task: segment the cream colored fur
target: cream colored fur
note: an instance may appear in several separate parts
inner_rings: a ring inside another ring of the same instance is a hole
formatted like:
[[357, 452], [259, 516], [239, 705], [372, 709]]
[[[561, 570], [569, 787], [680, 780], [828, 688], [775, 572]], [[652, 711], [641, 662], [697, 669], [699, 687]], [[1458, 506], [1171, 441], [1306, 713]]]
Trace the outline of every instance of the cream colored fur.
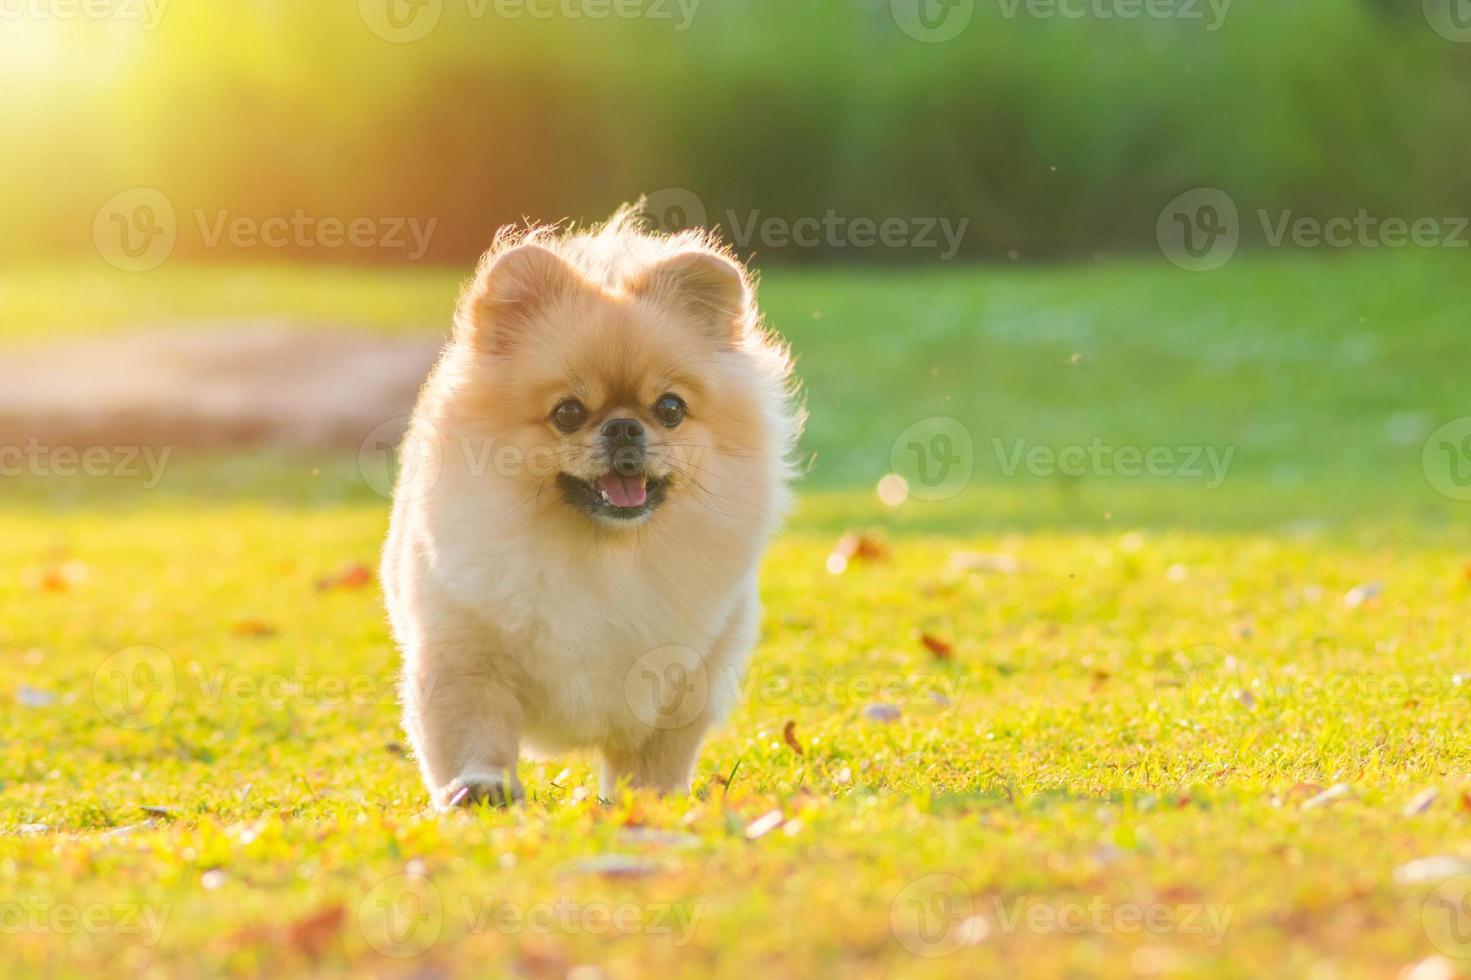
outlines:
[[[802, 419], [793, 404], [788, 354], [760, 323], [751, 280], [740, 265], [706, 235], [648, 235], [626, 208], [600, 229], [577, 235], [542, 229], [500, 234], [462, 296], [452, 341], [423, 389], [406, 442], [382, 571], [390, 621], [404, 660], [404, 723], [435, 807], [482, 800], [500, 804], [523, 796], [515, 766], [524, 747], [543, 754], [582, 748], [599, 750], [605, 797], [621, 782], [667, 792], [688, 792], [701, 738], [731, 706], [759, 624], [756, 567], [788, 501], [791, 453]], [[569, 504], [558, 491], [557, 473], [593, 480], [603, 469], [596, 436], [603, 419], [638, 418], [650, 433], [650, 476], [669, 479], [668, 497], [645, 521], [601, 521]], [[561, 399], [584, 401], [592, 419], [582, 431], [564, 435], [548, 419]], [[649, 406], [670, 390], [688, 402], [688, 416], [676, 429], [661, 427]]]

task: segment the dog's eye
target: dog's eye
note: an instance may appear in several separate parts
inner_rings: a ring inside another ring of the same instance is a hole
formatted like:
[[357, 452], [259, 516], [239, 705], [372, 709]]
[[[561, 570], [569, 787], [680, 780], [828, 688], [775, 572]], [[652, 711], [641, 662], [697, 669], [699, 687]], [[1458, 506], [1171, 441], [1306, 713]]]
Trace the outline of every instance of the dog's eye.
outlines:
[[559, 403], [554, 409], [551, 415], [551, 420], [557, 428], [566, 433], [570, 433], [576, 430], [585, 422], [587, 415], [587, 410], [577, 399], [566, 399]]
[[665, 394], [654, 404], [654, 413], [665, 426], [671, 428], [678, 426], [684, 419], [686, 411], [686, 405], [681, 398], [673, 394]]

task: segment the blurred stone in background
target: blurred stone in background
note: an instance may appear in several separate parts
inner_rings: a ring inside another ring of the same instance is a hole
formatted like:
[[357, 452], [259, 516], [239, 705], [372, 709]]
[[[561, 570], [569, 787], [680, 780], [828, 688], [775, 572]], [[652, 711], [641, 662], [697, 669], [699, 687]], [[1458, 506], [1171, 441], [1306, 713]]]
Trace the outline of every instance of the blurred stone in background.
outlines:
[[29, 439], [52, 445], [172, 446], [205, 449], [249, 446], [356, 449], [367, 431], [410, 412], [419, 387], [438, 354], [440, 341], [430, 338], [375, 337], [343, 327], [254, 321], [221, 322], [0, 350], [0, 445], [24, 445]]

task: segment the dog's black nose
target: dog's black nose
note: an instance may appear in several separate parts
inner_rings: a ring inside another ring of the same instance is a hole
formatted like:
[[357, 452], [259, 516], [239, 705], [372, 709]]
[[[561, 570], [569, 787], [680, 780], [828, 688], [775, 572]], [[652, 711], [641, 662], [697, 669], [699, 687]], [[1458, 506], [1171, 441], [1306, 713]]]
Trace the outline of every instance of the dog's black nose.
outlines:
[[637, 420], [626, 418], [609, 420], [601, 429], [606, 444], [610, 463], [614, 471], [622, 476], [631, 477], [640, 474], [644, 465], [644, 428]]
[[609, 420], [602, 428], [602, 433], [604, 437], [616, 446], [633, 444], [644, 436], [645, 431], [641, 423], [634, 419], [624, 418]]

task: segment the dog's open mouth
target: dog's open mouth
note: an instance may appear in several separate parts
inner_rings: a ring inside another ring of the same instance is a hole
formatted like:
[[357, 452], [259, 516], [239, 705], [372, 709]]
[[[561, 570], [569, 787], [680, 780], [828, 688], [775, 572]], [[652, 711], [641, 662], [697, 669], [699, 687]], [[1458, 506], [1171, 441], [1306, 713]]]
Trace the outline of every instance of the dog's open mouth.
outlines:
[[669, 478], [653, 478], [645, 475], [625, 476], [610, 471], [596, 480], [585, 480], [563, 472], [558, 474], [557, 482], [563, 498], [568, 504], [592, 517], [613, 521], [629, 521], [641, 519], [651, 514], [665, 499], [669, 483]]

